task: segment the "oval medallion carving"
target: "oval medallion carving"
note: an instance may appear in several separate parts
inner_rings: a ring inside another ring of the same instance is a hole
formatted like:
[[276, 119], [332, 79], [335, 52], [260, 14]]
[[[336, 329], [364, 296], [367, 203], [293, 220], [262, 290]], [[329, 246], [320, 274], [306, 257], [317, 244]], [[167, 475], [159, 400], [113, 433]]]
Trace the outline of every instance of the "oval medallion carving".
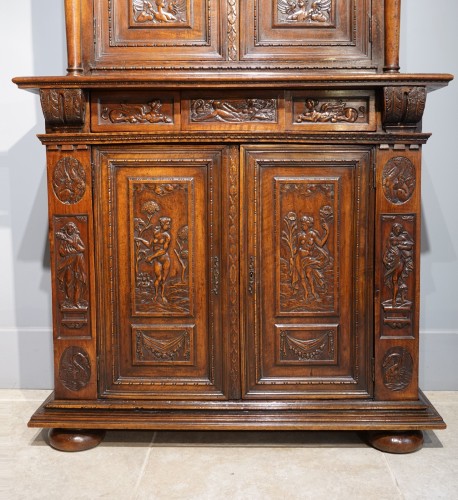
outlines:
[[64, 351], [61, 357], [59, 367], [59, 379], [66, 388], [73, 391], [77, 391], [86, 387], [90, 380], [91, 374], [91, 363], [87, 352], [82, 348], [74, 346], [70, 346]]
[[414, 165], [408, 158], [400, 156], [391, 159], [384, 165], [382, 176], [382, 183], [385, 196], [391, 203], [399, 205], [407, 202], [412, 196], [414, 192], [416, 183], [416, 174]]
[[413, 374], [413, 360], [411, 355], [407, 349], [400, 347], [395, 347], [388, 350], [385, 355], [382, 364], [383, 383], [390, 391], [400, 391], [406, 389], [411, 382]]
[[53, 188], [56, 197], [64, 204], [73, 204], [79, 202], [84, 195], [86, 188], [86, 174], [83, 165], [75, 158], [68, 156], [58, 161], [54, 168], [52, 180]]

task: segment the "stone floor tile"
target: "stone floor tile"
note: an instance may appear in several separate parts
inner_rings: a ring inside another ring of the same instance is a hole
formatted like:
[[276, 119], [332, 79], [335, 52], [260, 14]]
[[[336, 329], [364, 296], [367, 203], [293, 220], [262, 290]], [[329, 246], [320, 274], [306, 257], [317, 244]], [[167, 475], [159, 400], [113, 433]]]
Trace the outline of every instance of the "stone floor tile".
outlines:
[[10, 389], [0, 389], [0, 401], [38, 401], [37, 407], [51, 394], [52, 390], [32, 390]]

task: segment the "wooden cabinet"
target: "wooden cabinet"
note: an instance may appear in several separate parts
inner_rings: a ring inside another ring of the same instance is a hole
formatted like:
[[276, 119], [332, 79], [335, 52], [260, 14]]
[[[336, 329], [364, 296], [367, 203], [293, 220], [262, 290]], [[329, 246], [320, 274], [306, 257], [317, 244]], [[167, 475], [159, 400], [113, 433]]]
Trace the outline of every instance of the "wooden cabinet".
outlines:
[[420, 130], [427, 92], [448, 84], [452, 75], [405, 75], [398, 72], [399, 1], [337, 0], [305, 1], [267, 0], [65, 0], [69, 72], [66, 77], [16, 78], [19, 87], [39, 91], [47, 130], [40, 138], [47, 149], [56, 392], [34, 413], [29, 426], [49, 427], [52, 446], [75, 451], [98, 444], [103, 429], [349, 429], [371, 431], [370, 443], [385, 451], [408, 452], [422, 447], [421, 429], [443, 428], [445, 424], [418, 388], [421, 148], [429, 136]]

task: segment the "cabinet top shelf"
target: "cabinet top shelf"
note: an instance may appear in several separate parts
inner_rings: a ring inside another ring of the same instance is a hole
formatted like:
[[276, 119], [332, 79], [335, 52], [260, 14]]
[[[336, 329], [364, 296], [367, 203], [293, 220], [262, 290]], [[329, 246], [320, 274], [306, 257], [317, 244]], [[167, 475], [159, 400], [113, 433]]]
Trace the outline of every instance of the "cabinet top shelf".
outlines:
[[410, 85], [426, 87], [430, 91], [445, 87], [454, 77], [450, 74], [407, 74], [398, 73], [376, 74], [319, 74], [307, 72], [279, 72], [273, 71], [265, 72], [217, 71], [207, 72], [191, 70], [187, 72], [164, 71], [145, 74], [131, 74], [113, 73], [100, 75], [80, 76], [53, 76], [31, 77], [17, 77], [12, 80], [20, 89], [35, 90], [42, 88], [118, 89], [179, 88], [254, 88], [287, 88], [291, 89], [332, 88], [348, 88], [352, 89]]

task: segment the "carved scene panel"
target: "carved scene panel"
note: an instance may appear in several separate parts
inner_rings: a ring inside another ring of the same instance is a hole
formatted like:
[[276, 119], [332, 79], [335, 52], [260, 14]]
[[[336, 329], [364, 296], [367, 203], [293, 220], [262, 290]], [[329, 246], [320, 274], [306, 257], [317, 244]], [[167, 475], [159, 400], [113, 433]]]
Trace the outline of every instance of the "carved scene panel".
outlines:
[[131, 260], [133, 295], [133, 307], [134, 315], [163, 316], [187, 315], [193, 313], [193, 261], [195, 221], [194, 216], [195, 197], [193, 180], [189, 178], [176, 178], [156, 177], [158, 178], [140, 179], [130, 178], [130, 232]]
[[338, 229], [340, 224], [339, 185], [337, 180], [330, 178], [326, 179], [320, 178], [276, 178], [275, 183], [276, 214], [275, 235], [277, 243], [277, 260], [275, 265], [277, 277], [277, 310], [279, 315], [315, 314], [319, 313], [334, 314], [337, 308], [337, 301], [339, 258], [339, 233]]

